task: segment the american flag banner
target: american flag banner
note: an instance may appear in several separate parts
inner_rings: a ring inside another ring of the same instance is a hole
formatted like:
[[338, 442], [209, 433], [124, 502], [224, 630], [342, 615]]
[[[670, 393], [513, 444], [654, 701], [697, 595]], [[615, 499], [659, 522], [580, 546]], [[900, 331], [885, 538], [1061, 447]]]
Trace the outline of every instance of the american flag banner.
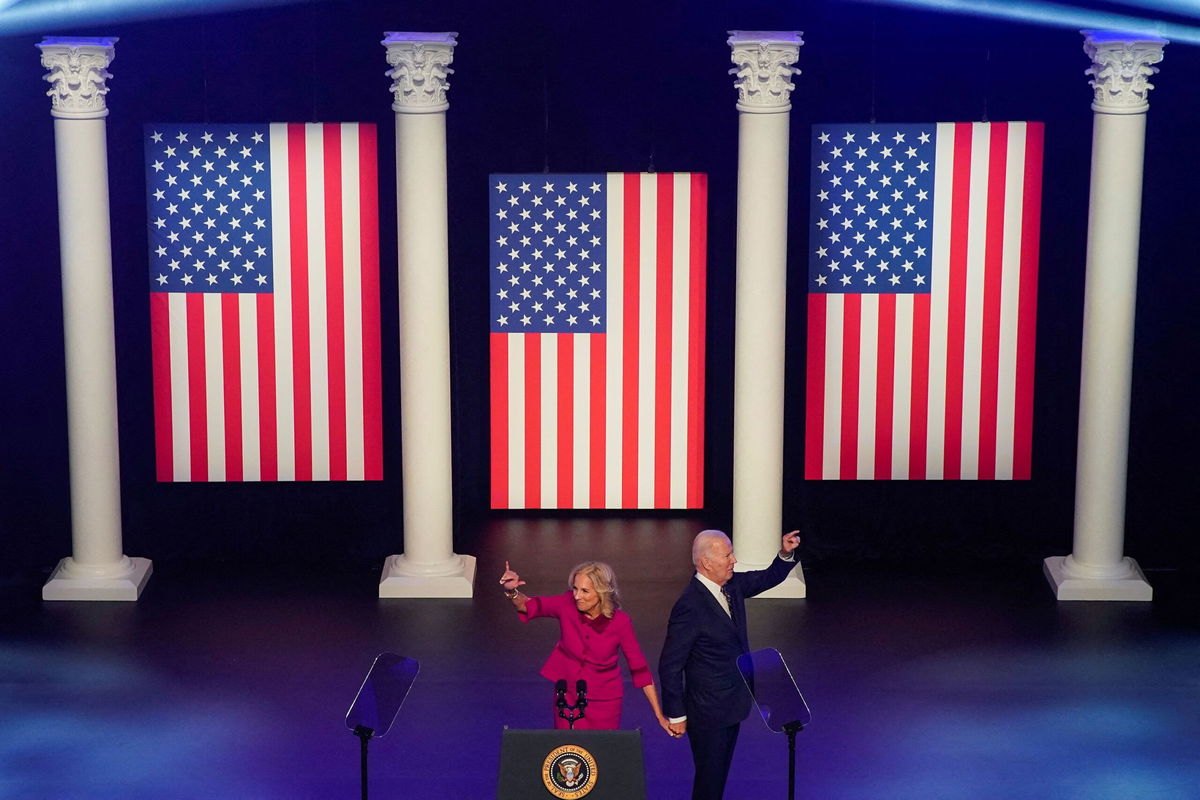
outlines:
[[145, 130], [150, 259], [150, 292], [157, 479], [161, 481], [250, 481], [377, 480], [382, 478], [377, 157], [376, 128], [369, 124], [271, 124], [255, 125], [149, 125]]
[[1026, 479], [1030, 478], [1035, 334], [1043, 140], [1043, 125], [1034, 121], [913, 125], [818, 125], [813, 128], [808, 312], [805, 473], [807, 479]]
[[604, 174], [506, 174], [490, 176], [491, 507], [498, 509], [601, 508], [698, 508], [703, 506], [704, 363], [707, 175], [691, 173], [658, 174], [612, 173]]

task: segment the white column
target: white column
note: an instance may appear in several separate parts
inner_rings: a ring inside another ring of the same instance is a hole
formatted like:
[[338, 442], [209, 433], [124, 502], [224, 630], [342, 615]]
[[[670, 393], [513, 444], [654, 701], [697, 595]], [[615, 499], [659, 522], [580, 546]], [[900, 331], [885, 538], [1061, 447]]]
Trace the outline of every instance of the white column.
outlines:
[[449, 326], [448, 229], [445, 116], [456, 33], [388, 32], [382, 43], [386, 48], [394, 100], [396, 143], [404, 553], [387, 558], [379, 587], [379, 597], [472, 597], [476, 558], [453, 553], [453, 516]]
[[[729, 39], [739, 114], [734, 395], [733, 490], [733, 534], [739, 570], [761, 569], [769, 564], [779, 550], [782, 533], [782, 465], [783, 459], [789, 130], [790, 94], [802, 35], [797, 31], [731, 31]], [[807, 590], [799, 564], [786, 581], [762, 597], [804, 597]]]
[[1085, 73], [1092, 76], [1094, 122], [1086, 270], [1073, 554], [1045, 559], [1044, 571], [1059, 600], [1152, 600], [1152, 589], [1134, 559], [1123, 556], [1128, 436], [1145, 129], [1150, 84], [1147, 78], [1158, 71], [1153, 65], [1161, 61], [1166, 40], [1151, 36], [1107, 31], [1084, 31], [1085, 51], [1094, 63]]
[[116, 38], [46, 37], [40, 44], [42, 66], [48, 69], [55, 137], [67, 390], [67, 411], [72, 532], [72, 555], [61, 560], [41, 592], [44, 600], [137, 600], [153, 568], [149, 559], [126, 557], [122, 551], [122, 534], [111, 248], [105, 123], [108, 65], [113, 61]]

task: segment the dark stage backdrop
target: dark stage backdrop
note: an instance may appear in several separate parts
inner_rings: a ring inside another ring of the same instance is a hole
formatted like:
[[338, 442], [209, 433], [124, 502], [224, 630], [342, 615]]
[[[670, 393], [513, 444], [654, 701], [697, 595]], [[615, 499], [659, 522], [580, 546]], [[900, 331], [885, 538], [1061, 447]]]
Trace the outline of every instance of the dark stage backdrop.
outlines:
[[[487, 514], [487, 371], [487, 173], [494, 171], [700, 170], [710, 173], [707, 519], [726, 524], [730, 515], [732, 358], [737, 120], [726, 36], [727, 29], [799, 29], [805, 32], [792, 108], [791, 219], [785, 520], [805, 530], [808, 563], [866, 559], [958, 563], [1037, 559], [1070, 553], [1091, 121], [1086, 59], [1078, 32], [842, 2], [577, 2], [558, 0], [497, 5], [479, 0], [411, 0], [407, 2], [306, 2], [283, 8], [82, 28], [77, 26], [0, 38], [0, 204], [0, 537], [4, 572], [36, 573], [70, 552], [64, 373], [52, 125], [36, 44], [42, 34], [119, 35], [108, 107], [125, 553], [157, 559], [321, 560], [378, 559], [401, 548], [393, 124], [382, 37], [385, 30], [459, 31], [448, 117], [452, 353], [458, 542]], [[380, 126], [385, 481], [348, 484], [157, 484], [154, 475], [141, 132], [144, 122], [311, 121], [373, 121]], [[807, 185], [810, 125], [818, 122], [983, 120], [1042, 120], [1047, 124], [1032, 480], [1025, 482], [807, 482], [802, 479]], [[1194, 46], [1169, 45], [1149, 113], [1131, 441], [1126, 551], [1150, 569], [1196, 564], [1198, 514], [1188, 497], [1197, 445], [1195, 297], [1199, 228], [1194, 142], [1200, 110], [1193, 98], [1200, 62]]]

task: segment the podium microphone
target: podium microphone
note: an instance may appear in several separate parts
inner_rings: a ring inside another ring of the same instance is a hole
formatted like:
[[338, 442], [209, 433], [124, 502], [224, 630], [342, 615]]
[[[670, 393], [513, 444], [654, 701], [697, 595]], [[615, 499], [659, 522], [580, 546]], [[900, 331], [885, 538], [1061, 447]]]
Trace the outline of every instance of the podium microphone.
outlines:
[[582, 710], [587, 704], [587, 680], [579, 679], [576, 684], [577, 698], [576, 707]]
[[556, 706], [560, 711], [567, 707], [566, 697], [565, 696], [567, 688], [567, 681], [564, 679], [557, 680], [555, 685], [556, 701]]

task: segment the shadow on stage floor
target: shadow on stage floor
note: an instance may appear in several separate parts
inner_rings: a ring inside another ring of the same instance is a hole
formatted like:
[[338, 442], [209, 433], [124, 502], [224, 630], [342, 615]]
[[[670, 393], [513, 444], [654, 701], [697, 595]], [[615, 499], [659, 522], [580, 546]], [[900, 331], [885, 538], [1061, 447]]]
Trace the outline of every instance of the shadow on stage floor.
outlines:
[[[388, 650], [420, 660], [420, 674], [391, 734], [371, 744], [372, 797], [454, 800], [494, 796], [501, 728], [547, 728], [551, 687], [535, 673], [557, 637], [553, 623], [520, 625], [495, 584], [506, 558], [523, 574], [530, 594], [562, 591], [570, 564], [593, 556], [613, 563], [643, 648], [655, 663], [671, 604], [690, 576], [689, 549], [695, 521], [659, 518], [638, 520], [493, 520], [459, 548], [478, 557], [476, 596], [470, 600], [380, 600], [374, 597], [381, 563], [318, 569], [159, 563], [140, 603], [42, 604], [34, 579], [0, 585], [0, 798], [347, 798], [359, 796], [358, 741], [343, 727], [343, 716], [375, 654]], [[1173, 572], [1149, 575], [1158, 595], [1154, 604], [1056, 603], [1035, 564], [935, 575], [921, 569], [805, 564], [808, 600], [755, 600], [749, 607], [752, 646], [779, 648], [812, 708], [814, 721], [798, 738], [799, 798], [1194, 798], [1200, 785], [1200, 642], [1195, 589]], [[786, 741], [752, 718], [742, 728], [728, 798], [786, 798]], [[668, 800], [689, 796], [690, 760], [686, 744], [662, 735], [642, 698], [626, 684], [625, 727], [643, 729], [649, 798]]]

